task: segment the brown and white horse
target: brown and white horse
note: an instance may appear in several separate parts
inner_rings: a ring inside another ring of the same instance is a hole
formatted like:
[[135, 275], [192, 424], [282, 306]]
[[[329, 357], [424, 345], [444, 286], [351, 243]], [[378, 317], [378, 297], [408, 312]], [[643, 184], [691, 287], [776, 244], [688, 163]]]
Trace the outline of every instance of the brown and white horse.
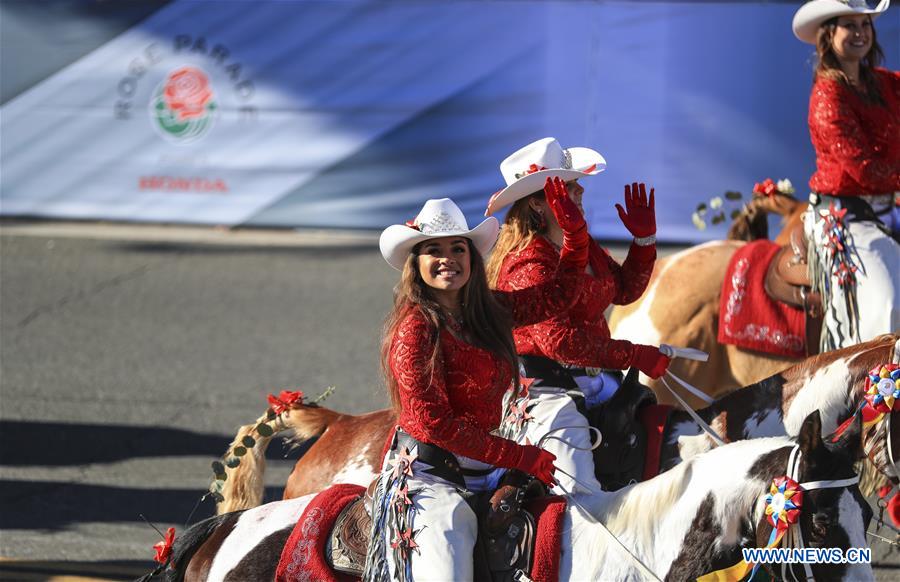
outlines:
[[[718, 343], [717, 338], [721, 290], [728, 265], [734, 253], [748, 241], [768, 237], [767, 213], [777, 213], [784, 217], [782, 230], [774, 241], [780, 245], [790, 244], [791, 233], [797, 231], [807, 204], [785, 195], [755, 196], [731, 226], [728, 240], [705, 243], [658, 260], [646, 291], [637, 301], [625, 306], [613, 306], [608, 322], [613, 337], [647, 345], [669, 344], [699, 349], [709, 354], [709, 360], [705, 363], [682, 359], [673, 361], [670, 371], [714, 398], [777, 373], [799, 360], [742, 349], [735, 346]], [[664, 404], [675, 402], [659, 381], [642, 377]], [[694, 408], [704, 405], [702, 401], [688, 394], [685, 399]]]
[[[814, 413], [802, 423], [797, 443], [785, 437], [740, 441], [704, 453], [651, 480], [618, 491], [571, 495], [565, 513], [560, 544], [560, 580], [637, 580], [646, 578], [634, 561], [610, 538], [601, 523], [660, 580], [687, 580], [734, 565], [742, 560], [742, 548], [765, 548], [771, 529], [765, 517], [765, 497], [774, 479], [788, 474], [789, 457], [795, 448], [800, 451], [799, 471], [792, 476], [799, 482], [827, 481], [822, 488], [805, 490], [797, 527], [809, 548], [867, 548], [865, 535], [872, 513], [853, 481], [853, 466], [859, 454], [860, 422], [854, 422], [835, 444], [822, 439], [820, 415]], [[254, 509], [217, 516], [193, 526], [176, 541], [174, 555], [165, 568], [143, 578], [145, 582], [158, 577], [186, 582], [273, 579], [284, 545], [313, 495], [271, 503]], [[812, 563], [812, 575], [819, 580], [875, 580], [869, 563]], [[801, 565], [787, 566], [798, 579], [806, 579]], [[769, 570], [773, 579], [783, 580], [781, 567]], [[303, 563], [296, 574], [302, 579]]]
[[[812, 357], [782, 372], [727, 395], [697, 412], [727, 441], [796, 434], [803, 419], [813, 411], [820, 410], [826, 431], [833, 431], [863, 399], [867, 372], [877, 365], [891, 362], [900, 348], [900, 335], [886, 335], [872, 341]], [[301, 440], [315, 437], [319, 438], [296, 463], [283, 494], [286, 499], [317, 492], [334, 483], [352, 483], [365, 486], [374, 478], [381, 461], [384, 445], [395, 423], [395, 415], [388, 409], [357, 416], [340, 414], [323, 407], [298, 405], [280, 415], [278, 429], [292, 432], [292, 439]], [[274, 436], [260, 438], [236, 469], [229, 469], [222, 493], [225, 499], [217, 508], [219, 514], [260, 505], [262, 498], [266, 448]], [[660, 466], [665, 470], [713, 446], [712, 441], [686, 412], [673, 410], [666, 424]], [[875, 461], [877, 470], [897, 484], [900, 471], [882, 452]], [[258, 423], [266, 419], [266, 415], [240, 429], [232, 446], [239, 443]], [[900, 451], [900, 421], [891, 425], [894, 450]], [[876, 431], [870, 430], [863, 436], [867, 451], [876, 446]], [[641, 471], [638, 467], [636, 474], [625, 478], [624, 483], [640, 478]]]

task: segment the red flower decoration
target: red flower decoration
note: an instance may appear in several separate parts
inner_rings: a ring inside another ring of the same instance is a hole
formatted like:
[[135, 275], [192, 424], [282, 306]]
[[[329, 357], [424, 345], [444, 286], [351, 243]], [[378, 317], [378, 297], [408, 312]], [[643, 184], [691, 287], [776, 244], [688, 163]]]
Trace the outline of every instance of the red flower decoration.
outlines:
[[153, 546], [156, 551], [155, 561], [161, 564], [167, 563], [172, 553], [172, 548], [175, 538], [175, 529], [171, 527], [167, 529], [167, 530], [163, 541], [158, 542]]
[[537, 172], [542, 171], [548, 169], [545, 167], [539, 166], [535, 164], [531, 164], [528, 169], [523, 172], [515, 174], [516, 179], [520, 179], [526, 176]]
[[277, 414], [280, 414], [292, 408], [296, 405], [302, 405], [304, 396], [303, 391], [294, 391], [282, 390], [277, 398], [273, 393], [268, 396], [268, 401], [272, 410]]
[[411, 219], [405, 222], [405, 226], [406, 226], [412, 229], [419, 231], [421, 230], [418, 224], [416, 224], [415, 219]]
[[777, 184], [770, 178], [768, 178], [761, 183], [755, 183], [753, 190], [753, 193], [756, 194], [763, 195], [771, 197], [777, 192]]

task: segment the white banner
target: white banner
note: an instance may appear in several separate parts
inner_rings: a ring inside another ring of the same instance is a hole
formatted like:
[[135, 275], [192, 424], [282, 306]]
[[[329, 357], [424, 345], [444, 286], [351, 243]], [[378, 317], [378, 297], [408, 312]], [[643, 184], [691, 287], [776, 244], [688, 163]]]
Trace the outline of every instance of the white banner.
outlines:
[[[492, 192], [501, 187], [499, 160], [529, 141], [553, 134], [565, 145], [586, 145], [601, 151], [610, 163], [607, 172], [584, 182], [593, 234], [605, 238], [626, 237], [613, 208], [625, 183], [640, 179], [657, 187], [661, 240], [693, 240], [722, 234], [694, 230], [689, 217], [696, 204], [728, 189], [748, 191], [765, 177], [791, 177], [801, 194], [815, 163], [805, 124], [812, 48], [794, 39], [789, 26], [794, 4], [580, 3], [413, 1], [390, 3], [361, 1], [224, 2], [174, 1], [135, 27], [18, 95], [0, 108], [2, 175], [0, 213], [5, 215], [234, 225], [380, 227], [414, 215], [427, 197], [453, 196], [474, 221]], [[894, 8], [877, 22], [890, 67], [898, 66], [898, 12]]]

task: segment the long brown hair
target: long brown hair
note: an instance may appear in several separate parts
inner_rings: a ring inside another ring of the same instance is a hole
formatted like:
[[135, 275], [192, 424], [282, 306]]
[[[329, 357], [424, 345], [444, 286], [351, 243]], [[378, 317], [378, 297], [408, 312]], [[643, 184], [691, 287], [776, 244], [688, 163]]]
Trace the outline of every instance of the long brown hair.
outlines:
[[502, 265], [505, 259], [510, 253], [521, 251], [529, 245], [536, 235], [546, 234], [547, 225], [544, 217], [529, 204], [529, 199], [542, 199], [546, 196], [542, 189], [516, 201], [507, 213], [496, 244], [488, 260], [486, 268], [488, 284], [493, 288], [497, 285]]
[[[470, 264], [470, 278], [461, 290], [461, 307], [466, 340], [476, 346], [489, 351], [508, 363], [512, 374], [510, 379], [518, 390], [518, 364], [512, 332], [511, 314], [497, 301], [488, 287], [483, 258], [469, 239], [465, 238], [469, 250]], [[400, 281], [394, 291], [394, 305], [385, 322], [381, 348], [381, 367], [392, 405], [396, 411], [400, 411], [399, 388], [390, 367], [390, 354], [393, 341], [398, 327], [412, 311], [418, 309], [428, 321], [434, 348], [426, 371], [433, 374], [441, 358], [441, 342], [440, 329], [446, 324], [444, 313], [429, 287], [422, 279], [418, 268], [418, 244], [404, 262]]]
[[871, 104], [886, 106], [874, 68], [880, 65], [884, 59], [883, 51], [878, 42], [875, 28], [871, 16], [868, 16], [872, 41], [872, 45], [869, 51], [860, 62], [860, 85], [864, 90], [860, 90], [853, 86], [841, 67], [833, 46], [833, 40], [839, 17], [832, 18], [824, 22], [817, 31], [816, 47], [817, 61], [815, 72], [815, 78], [822, 77], [836, 80], [858, 93], [863, 100]]

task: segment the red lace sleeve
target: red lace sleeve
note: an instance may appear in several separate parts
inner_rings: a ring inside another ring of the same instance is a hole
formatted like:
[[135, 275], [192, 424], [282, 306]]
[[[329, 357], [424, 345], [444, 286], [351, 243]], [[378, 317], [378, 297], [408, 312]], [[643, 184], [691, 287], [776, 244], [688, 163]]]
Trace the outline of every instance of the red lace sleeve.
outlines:
[[[592, 239], [591, 259], [592, 267], [596, 259], [602, 258], [616, 285], [616, 293], [611, 303], [618, 305], [627, 305], [638, 299], [646, 289], [652, 275], [654, 265], [656, 258], [656, 245], [641, 246], [632, 243], [626, 258], [621, 267], [606, 250], [600, 247]], [[599, 269], [594, 267], [595, 272]]]
[[[579, 321], [572, 312], [568, 310], [551, 318], [540, 321], [516, 333], [527, 333], [529, 341], [543, 355], [569, 364], [617, 369], [624, 369], [630, 366], [633, 358], [634, 346], [630, 341], [611, 339], [605, 320], [597, 322], [586, 329], [585, 321]], [[526, 249], [509, 257], [504, 263], [499, 284], [505, 290], [515, 291], [540, 285], [553, 275], [553, 269], [557, 261], [556, 253], [549, 244], [532, 244]], [[582, 270], [578, 275], [579, 282], [591, 277]], [[600, 277], [609, 277], [609, 272], [605, 270], [600, 273]], [[584, 292], [584, 285], [581, 285], [579, 293]], [[597, 251], [606, 256], [598, 246]]]
[[496, 298], [510, 309], [515, 327], [536, 323], [564, 313], [576, 300], [582, 289], [582, 277], [587, 261], [587, 247], [576, 252], [571, 252], [564, 246], [560, 254], [538, 257], [534, 261], [525, 259], [520, 266], [524, 277], [531, 282], [526, 286], [506, 286], [502, 289], [493, 290]]
[[[869, 131], [854, 108], [852, 100], [859, 100], [836, 81], [822, 78], [815, 83], [810, 99], [808, 122], [812, 141], [817, 155], [817, 172], [810, 184], [814, 190], [826, 189], [825, 194], [846, 194], [859, 193], [859, 188], [866, 192], [877, 193], [886, 192], [900, 184], [900, 170], [895, 163], [877, 153], [878, 148], [870, 140]], [[883, 124], [898, 116], [897, 112], [885, 110]], [[841, 179], [842, 175], [850, 178], [855, 184]], [[896, 103], [892, 98], [888, 101]]]
[[414, 438], [443, 448], [451, 452], [500, 467], [515, 468], [521, 464], [525, 449], [514, 442], [488, 433], [463, 419], [456, 417], [448, 399], [446, 384], [446, 371], [440, 361], [433, 371], [429, 369], [430, 359], [436, 342], [429, 324], [421, 313], [413, 312], [398, 327], [392, 343], [390, 355], [390, 368], [398, 384], [402, 409], [400, 425]]

